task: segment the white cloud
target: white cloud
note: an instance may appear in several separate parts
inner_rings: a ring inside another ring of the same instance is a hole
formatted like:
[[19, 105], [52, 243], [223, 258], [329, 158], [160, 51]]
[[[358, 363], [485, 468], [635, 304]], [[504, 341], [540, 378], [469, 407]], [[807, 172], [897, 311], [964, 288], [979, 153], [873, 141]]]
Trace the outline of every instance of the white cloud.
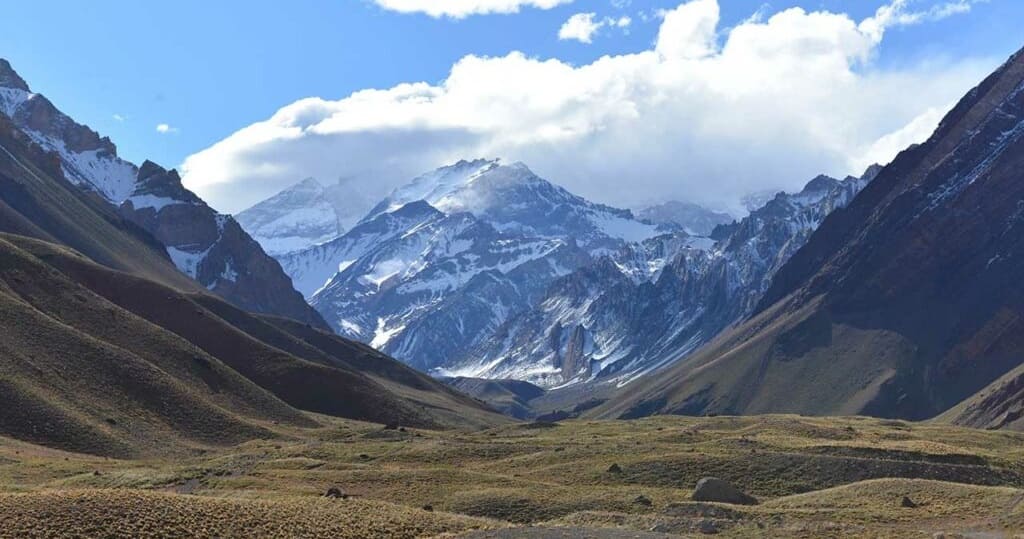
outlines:
[[559, 29], [558, 36], [560, 40], [576, 40], [587, 44], [592, 43], [593, 35], [603, 26], [603, 22], [595, 21], [596, 13], [578, 13], [571, 16]]
[[559, 29], [558, 36], [560, 40], [575, 40], [587, 44], [592, 43], [594, 37], [602, 27], [615, 27], [625, 30], [632, 24], [632, 19], [627, 16], [616, 18], [606, 17], [600, 20], [596, 19], [596, 13], [578, 13], [571, 16]]
[[127, 117], [121, 114], [116, 114], [116, 113], [112, 115], [113, 119], [118, 122], [123, 122], [127, 120]]
[[516, 13], [523, 7], [532, 7], [542, 9], [550, 9], [560, 5], [570, 3], [574, 0], [372, 0], [379, 6], [385, 9], [402, 13], [423, 13], [435, 18], [448, 17], [459, 19], [473, 15], [490, 14], [505, 14]]
[[302, 178], [313, 176], [328, 181], [340, 178], [376, 197], [419, 173], [462, 158], [493, 157], [525, 161], [541, 175], [593, 200], [624, 206], [673, 198], [731, 208], [742, 194], [764, 189], [795, 189], [819, 172], [837, 175], [859, 172], [868, 160], [888, 161], [901, 146], [924, 138], [945, 109], [995, 66], [992, 59], [951, 63], [934, 62], [884, 71], [871, 64], [887, 29], [902, 23], [883, 10], [865, 21], [854, 21], [849, 15], [792, 8], [724, 30], [719, 28], [719, 4], [713, 0], [694, 0], [665, 13], [654, 47], [638, 53], [604, 57], [579, 67], [556, 59], [537, 59], [515, 52], [499, 57], [466, 56], [438, 84], [412, 83], [379, 90], [363, 90], [341, 100], [305, 99], [284, 107], [267, 120], [252, 124], [187, 159], [183, 165], [186, 184], [222, 211], [237, 211]]
[[968, 13], [974, 4], [988, 1], [986, 0], [955, 0], [932, 5], [927, 10], [908, 11], [910, 0], [893, 0], [890, 4], [884, 5], [879, 8], [874, 16], [863, 21], [860, 25], [860, 30], [870, 35], [877, 35], [879, 40], [883, 32], [888, 28], [914, 25], [924, 22], [938, 21], [955, 15]]
[[177, 133], [180, 130], [176, 127], [171, 126], [165, 123], [160, 123], [155, 128], [158, 133], [165, 134]]

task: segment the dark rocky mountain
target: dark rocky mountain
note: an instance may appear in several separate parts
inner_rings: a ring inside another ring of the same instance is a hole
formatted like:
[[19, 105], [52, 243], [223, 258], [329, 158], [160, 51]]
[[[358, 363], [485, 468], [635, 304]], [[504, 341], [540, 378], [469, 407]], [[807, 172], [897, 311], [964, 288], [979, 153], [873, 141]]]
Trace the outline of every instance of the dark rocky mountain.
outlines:
[[264, 253], [262, 249], [238, 224], [231, 216], [219, 214], [210, 208], [197, 196], [183, 187], [176, 171], [168, 171], [147, 160], [139, 170], [136, 187], [132, 195], [121, 205], [120, 214], [149, 232], [165, 246], [171, 259], [180, 270], [210, 290], [249, 311], [279, 315], [302, 321], [327, 330], [327, 325], [294, 288], [277, 261]]
[[834, 212], [778, 273], [750, 319], [672, 369], [627, 388], [597, 414], [626, 417], [656, 413], [748, 413], [863, 414], [925, 420], [968, 400], [952, 417], [967, 424], [1020, 425], [1013, 416], [1021, 408], [1016, 370], [1024, 359], [1024, 290], [1018, 281], [1024, 270], [1024, 57], [1019, 53], [957, 103], [928, 141], [902, 152], [846, 209]]
[[0, 61], [0, 114], [9, 120], [18, 137], [22, 137], [56, 160], [52, 173], [94, 195], [94, 207], [102, 201], [145, 230], [166, 246], [168, 254], [179, 270], [214, 292], [248, 310], [291, 317], [327, 329], [322, 319], [293, 288], [277, 262], [269, 256], [228, 216], [218, 214], [195, 195], [183, 187], [176, 173], [147, 162], [140, 168], [118, 157], [116, 148], [111, 141], [62, 113], [44, 96], [31, 92], [28, 86], [6, 61]]
[[[727, 213], [711, 210], [700, 205], [687, 202], [675, 201], [669, 201], [660, 204], [654, 205], [639, 210], [635, 213], [639, 219], [659, 224], [674, 225], [694, 236], [710, 236], [716, 227], [734, 222], [734, 217]], [[759, 205], [751, 209], [758, 209]]]

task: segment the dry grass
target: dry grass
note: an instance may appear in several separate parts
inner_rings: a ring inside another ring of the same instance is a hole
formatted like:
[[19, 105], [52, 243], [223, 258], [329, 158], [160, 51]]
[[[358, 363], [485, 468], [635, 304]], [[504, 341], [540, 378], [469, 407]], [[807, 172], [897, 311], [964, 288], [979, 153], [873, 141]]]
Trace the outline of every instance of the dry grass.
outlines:
[[441, 533], [476, 529], [494, 524], [472, 518], [436, 513], [370, 500], [338, 500], [322, 498], [282, 498], [271, 501], [186, 496], [133, 490], [85, 490], [0, 495], [0, 512], [4, 517], [0, 535], [12, 537], [98, 537], [121, 538], [192, 537], [258, 537], [409, 538], [433, 536]]
[[[225, 536], [246, 535], [368, 536], [375, 529], [394, 537], [460, 533], [470, 528], [530, 525], [579, 529], [614, 529], [687, 535], [712, 526], [725, 537], [927, 536], [936, 532], [1013, 535], [1024, 530], [1024, 435], [861, 418], [806, 418], [791, 415], [741, 418], [660, 417], [636, 421], [566, 422], [546, 429], [514, 424], [480, 432], [385, 431], [378, 425], [324, 419], [329, 426], [316, 430], [284, 429], [281, 439], [245, 443], [231, 449], [186, 459], [120, 461], [62, 453], [15, 442], [0, 442], [0, 491], [30, 493], [0, 500], [0, 531], [66, 532], [86, 512], [91, 526], [111, 526], [117, 520], [135, 520], [135, 513], [115, 508], [121, 503], [132, 505], [147, 524], [166, 518], [171, 526], [190, 526], [189, 535]], [[688, 501], [698, 477], [715, 474], [762, 498], [762, 505], [742, 508]], [[329, 487], [340, 487], [356, 498], [338, 502], [321, 497]], [[219, 521], [216, 511], [238, 511], [238, 518]], [[919, 505], [911, 510], [899, 505], [905, 495]], [[16, 520], [44, 528], [9, 528]], [[652, 501], [650, 505], [635, 502], [640, 494]], [[437, 512], [419, 510], [429, 504]], [[621, 472], [607, 471], [617, 463]]]

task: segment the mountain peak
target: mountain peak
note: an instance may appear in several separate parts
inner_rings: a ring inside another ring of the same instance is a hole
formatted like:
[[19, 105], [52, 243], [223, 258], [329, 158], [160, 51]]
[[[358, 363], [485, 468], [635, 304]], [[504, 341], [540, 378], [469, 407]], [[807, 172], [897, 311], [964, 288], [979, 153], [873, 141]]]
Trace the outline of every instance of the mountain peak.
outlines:
[[320, 192], [324, 191], [324, 187], [316, 178], [312, 177], [308, 177], [293, 186], [292, 189], [306, 191]]
[[9, 88], [30, 92], [30, 88], [27, 84], [12, 67], [10, 63], [5, 59], [0, 58], [0, 87]]
[[837, 184], [839, 183], [839, 180], [826, 175], [818, 175], [805, 185], [801, 193], [818, 193], [830, 190]]
[[157, 174], [164, 174], [168, 171], [153, 161], [147, 159], [140, 167], [138, 173], [138, 178], [140, 181], [145, 180]]

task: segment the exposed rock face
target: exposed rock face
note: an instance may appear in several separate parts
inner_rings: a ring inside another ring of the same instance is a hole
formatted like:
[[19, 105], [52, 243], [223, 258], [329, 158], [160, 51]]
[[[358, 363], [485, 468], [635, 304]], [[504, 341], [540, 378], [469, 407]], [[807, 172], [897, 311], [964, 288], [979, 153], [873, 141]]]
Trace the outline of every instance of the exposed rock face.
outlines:
[[287, 316], [325, 329], [326, 324], [292, 287], [291, 282], [274, 259], [265, 254], [257, 243], [229, 216], [218, 214], [193, 193], [182, 186], [178, 172], [168, 171], [148, 160], [140, 167], [136, 189], [121, 207], [121, 214], [152, 234], [167, 247], [168, 254], [179, 269], [217, 294], [250, 311]]
[[[743, 221], [717, 227], [711, 238], [687, 234], [678, 224], [656, 225], [635, 220], [630, 212], [588, 202], [534, 175], [525, 165], [480, 160], [460, 162], [424, 175], [393, 192], [342, 237], [306, 250], [277, 257], [300, 290], [340, 334], [372, 344], [416, 367], [446, 376], [526, 380], [544, 386], [627, 380], [681, 358], [751, 311], [776, 271], [804, 242], [829, 212], [848, 203], [876, 172], [872, 168], [861, 178], [816, 178], [799, 194], [780, 193]], [[278, 220], [299, 219], [293, 213], [279, 215]]]
[[176, 171], [167, 171], [148, 160], [141, 168], [118, 157], [116, 148], [109, 139], [78, 123], [60, 111], [45, 96], [33, 93], [6, 61], [0, 60], [0, 113], [9, 117], [16, 128], [44, 151], [51, 152], [57, 163], [54, 171], [81, 188], [98, 194], [110, 207], [151, 234], [166, 247], [167, 253], [178, 268], [207, 288], [242, 307], [257, 312], [291, 317], [322, 328], [327, 327], [320, 316], [296, 292], [276, 261], [269, 257], [229, 216], [219, 215], [183, 185]]
[[[308, 250], [278, 257], [298, 288], [341, 334], [372, 344], [418, 368], [456, 376], [464, 374], [451, 369], [466, 366], [466, 357], [512, 315], [529, 307], [543, 295], [549, 283], [592, 261], [596, 255], [619, 249], [631, 241], [659, 236], [664, 232], [657, 226], [635, 220], [630, 212], [591, 203], [534, 175], [525, 165], [480, 160], [458, 163], [422, 176], [396, 190], [342, 237]], [[668, 258], [637, 260], [636, 272], [646, 277]], [[582, 359], [586, 339], [576, 341], [568, 362], [574, 367]], [[550, 371], [556, 368], [549, 362], [539, 368]]]
[[[513, 316], [476, 349], [468, 360], [487, 367], [491, 376], [516, 377], [530, 372], [529, 381], [549, 386], [577, 382], [627, 381], [685, 356], [752, 311], [778, 268], [796, 252], [828, 214], [848, 203], [878, 172], [874, 166], [861, 177], [838, 180], [822, 176], [814, 179], [798, 194], [781, 193], [740, 222], [722, 227], [722, 241], [669, 236], [631, 245], [553, 282], [532, 308]], [[575, 328], [574, 341], [567, 338], [565, 328]], [[660, 268], [647, 276], [639, 268]], [[548, 372], [538, 366], [553, 366]]]
[[756, 505], [759, 500], [741, 491], [726, 481], [712, 477], [706, 477], [699, 480], [692, 495], [693, 501], [714, 502], [738, 505]]
[[29, 86], [13, 69], [9, 62], [5, 59], [0, 58], [0, 87], [18, 90], [25, 92], [30, 92]]
[[984, 410], [1013, 414], [1020, 409], [991, 395], [1019, 399], [1011, 378], [1002, 379], [985, 398], [974, 400], [973, 395], [1021, 365], [1024, 336], [1024, 216], [1024, 55], [1017, 54], [958, 103], [927, 142], [903, 151], [845, 210], [834, 212], [777, 274], [751, 319], [671, 371], [647, 380], [607, 403], [606, 414], [677, 412], [860, 414], [917, 419], [930, 418], [969, 398], [963, 419], [1002, 421]]

